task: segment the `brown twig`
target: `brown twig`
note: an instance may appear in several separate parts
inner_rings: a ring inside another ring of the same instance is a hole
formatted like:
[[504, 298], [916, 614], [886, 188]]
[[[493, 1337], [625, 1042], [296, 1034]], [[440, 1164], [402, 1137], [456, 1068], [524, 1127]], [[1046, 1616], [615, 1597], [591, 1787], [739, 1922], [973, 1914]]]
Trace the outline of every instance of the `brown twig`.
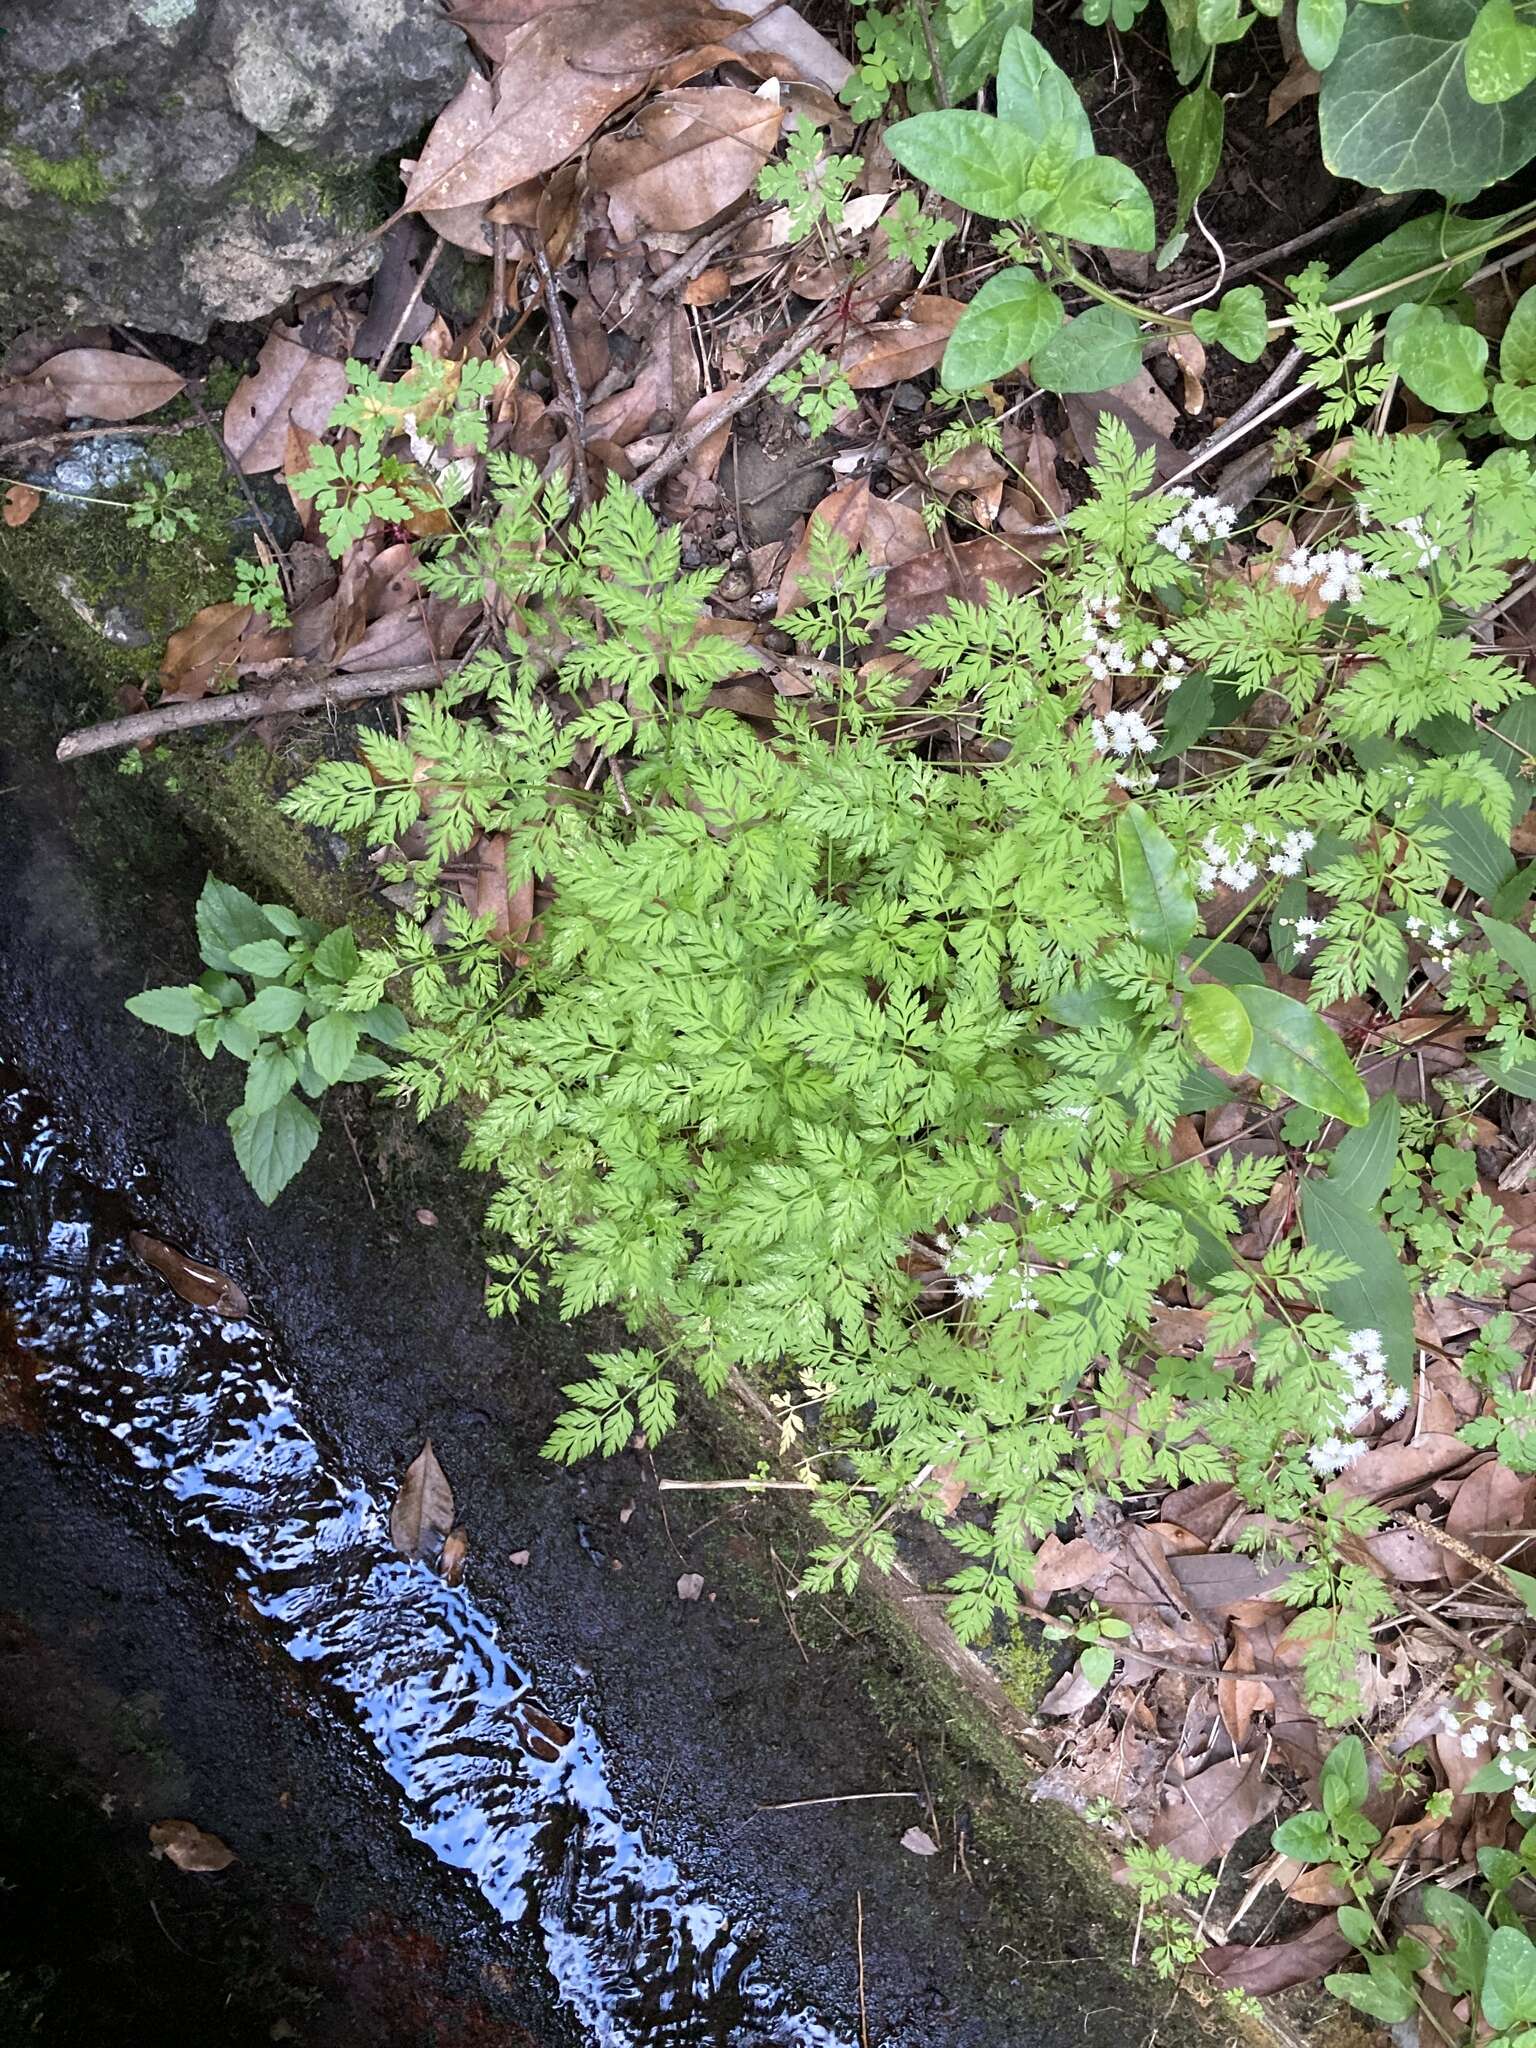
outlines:
[[574, 445], [572, 465], [572, 502], [578, 512], [585, 502], [587, 490], [585, 442], [586, 428], [584, 399], [567, 328], [545, 242], [536, 229], [529, 229], [528, 235], [539, 276], [547, 322], [554, 347], [554, 357]]
[[283, 681], [189, 702], [173, 702], [72, 732], [59, 741], [56, 754], [62, 762], [155, 739], [169, 733], [209, 726], [239, 724], [271, 714], [305, 711], [355, 700], [394, 697], [436, 687], [450, 671], [422, 664], [412, 668], [354, 674], [334, 674], [310, 680]]
[[446, 244], [443, 237], [439, 235], [433, 248], [423, 264], [412, 291], [401, 310], [384, 349], [378, 359], [378, 372], [380, 376], [387, 375], [388, 367], [413, 312], [420, 302], [426, 285], [430, 279]]
[[678, 469], [720, 426], [743, 411], [779, 375], [801, 357], [830, 322], [833, 316], [820, 306], [795, 328], [784, 344], [728, 398], [672, 440], [635, 480], [633, 490], [644, 497]]
[[649, 283], [646, 289], [650, 296], [664, 297], [677, 286], [686, 285], [703, 269], [717, 250], [729, 242], [741, 228], [777, 210], [778, 202], [764, 201], [752, 205], [733, 217], [730, 221], [703, 234]]

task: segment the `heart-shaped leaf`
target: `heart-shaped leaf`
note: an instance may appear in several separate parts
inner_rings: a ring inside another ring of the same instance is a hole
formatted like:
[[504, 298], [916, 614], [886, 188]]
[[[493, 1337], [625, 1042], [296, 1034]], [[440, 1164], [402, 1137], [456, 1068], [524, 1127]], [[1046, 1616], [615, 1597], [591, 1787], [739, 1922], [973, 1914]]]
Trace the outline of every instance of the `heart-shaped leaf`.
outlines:
[[954, 391], [969, 390], [1000, 377], [1032, 358], [1038, 348], [1062, 322], [1063, 314], [1060, 302], [1034, 271], [1013, 267], [988, 280], [967, 305], [946, 346], [941, 373], [945, 386]]

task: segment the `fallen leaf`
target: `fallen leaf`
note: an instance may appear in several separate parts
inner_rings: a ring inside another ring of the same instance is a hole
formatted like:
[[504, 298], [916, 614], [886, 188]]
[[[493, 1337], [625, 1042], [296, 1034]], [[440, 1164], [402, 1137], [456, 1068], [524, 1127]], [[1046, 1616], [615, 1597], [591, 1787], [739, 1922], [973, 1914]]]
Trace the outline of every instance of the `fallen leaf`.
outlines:
[[1170, 1778], [1164, 1785], [1164, 1806], [1145, 1833], [1148, 1841], [1200, 1866], [1220, 1860], [1255, 1823], [1274, 1809], [1280, 1798], [1278, 1787], [1265, 1783], [1259, 1754], [1227, 1759], [1182, 1782]]
[[509, 32], [504, 41], [495, 88], [475, 72], [433, 125], [410, 178], [402, 210], [442, 209], [483, 201], [567, 161], [612, 114], [646, 87], [657, 67], [687, 51], [701, 49], [740, 22], [700, 0], [604, 0], [601, 10], [567, 7], [544, 13]]
[[186, 380], [166, 366], [143, 357], [94, 348], [68, 350], [49, 358], [23, 382], [48, 389], [62, 401], [69, 417], [89, 417], [106, 422], [119, 423], [137, 419], [160, 408], [184, 390]]
[[1336, 1915], [1331, 1913], [1301, 1933], [1282, 1942], [1260, 1945], [1234, 1944], [1215, 1945], [1202, 1952], [1200, 1964], [1223, 1988], [1244, 1991], [1256, 1996], [1269, 1995], [1319, 1979], [1354, 1951], [1339, 1929]]
[[290, 424], [309, 436], [323, 436], [333, 411], [348, 389], [344, 364], [305, 349], [275, 328], [263, 342], [256, 371], [240, 380], [226, 409], [222, 429], [224, 441], [246, 475], [286, 468]]
[[686, 1602], [695, 1602], [699, 1600], [704, 1590], [705, 1582], [703, 1575], [696, 1572], [681, 1574], [676, 1583], [676, 1589], [678, 1600]]
[[7, 528], [19, 528], [29, 520], [42, 502], [40, 493], [28, 485], [17, 482], [8, 489], [0, 506], [0, 517]]
[[434, 1212], [426, 1208], [418, 1208], [415, 1212], [415, 1219], [419, 1226], [431, 1228], [437, 1226], [438, 1218]]
[[856, 551], [862, 539], [871, 495], [867, 482], [860, 480], [831, 491], [807, 516], [804, 531], [787, 564], [780, 582], [775, 615], [781, 617], [794, 610], [799, 601], [800, 581], [808, 569], [815, 528], [822, 527], [842, 540], [850, 550]]
[[1192, 416], [1200, 414], [1204, 408], [1206, 396], [1204, 382], [1207, 352], [1198, 337], [1192, 333], [1177, 333], [1169, 337], [1167, 344], [1168, 353], [1179, 366], [1182, 379], [1182, 399], [1185, 412]]
[[939, 1846], [925, 1830], [915, 1825], [906, 1830], [901, 1839], [900, 1845], [910, 1853], [924, 1858], [939, 1853]]
[[622, 240], [631, 240], [643, 225], [666, 232], [686, 232], [702, 225], [750, 190], [777, 143], [783, 112], [776, 104], [736, 87], [721, 87], [680, 90], [653, 101], [636, 116], [631, 133], [599, 139], [590, 153], [588, 164], [591, 186], [607, 194], [613, 228]]
[[1267, 105], [1266, 125], [1273, 126], [1304, 99], [1319, 93], [1322, 81], [1319, 73], [1310, 66], [1299, 51], [1291, 60], [1288, 71], [1270, 93]]
[[390, 1513], [390, 1536], [396, 1550], [410, 1559], [430, 1562], [439, 1555], [454, 1524], [454, 1502], [451, 1487], [436, 1456], [429, 1438], [408, 1468]]
[[1470, 1462], [1476, 1454], [1456, 1436], [1428, 1432], [1409, 1444], [1378, 1444], [1353, 1462], [1333, 1487], [1377, 1501], [1398, 1493], [1412, 1494], [1433, 1478]]
[[1106, 1681], [1102, 1677], [1096, 1681], [1087, 1674], [1080, 1659], [1072, 1668], [1060, 1676], [1040, 1701], [1037, 1710], [1039, 1714], [1054, 1717], [1065, 1717], [1079, 1712], [1094, 1700], [1102, 1690]]
[[162, 701], [193, 701], [206, 695], [215, 684], [230, 679], [239, 668], [281, 658], [291, 651], [288, 631], [271, 628], [249, 605], [227, 602], [207, 606], [168, 639], [161, 663]]
[[470, 1544], [466, 1530], [460, 1525], [452, 1528], [443, 1543], [438, 1566], [441, 1576], [451, 1586], [460, 1584], [470, 1552]]
[[825, 36], [811, 26], [797, 7], [775, 0], [738, 0], [738, 13], [750, 17], [748, 24], [734, 31], [727, 41], [734, 51], [757, 51], [786, 59], [800, 78], [821, 86], [834, 95], [839, 93], [853, 70], [849, 62]]
[[850, 335], [842, 350], [841, 363], [851, 387], [858, 392], [909, 380], [936, 367], [943, 356], [950, 334], [965, 308], [958, 302], [935, 296], [916, 296], [910, 303], [904, 318], [875, 322]]
[[683, 303], [695, 307], [706, 307], [718, 303], [728, 295], [730, 288], [730, 279], [726, 270], [718, 266], [710, 266], [689, 282], [682, 292]]
[[225, 1843], [185, 1819], [167, 1819], [150, 1825], [148, 1832], [154, 1856], [168, 1860], [182, 1871], [207, 1874], [226, 1869], [239, 1859]]
[[[1509, 1544], [1499, 1540], [1499, 1532], [1529, 1527], [1529, 1511], [1533, 1490], [1533, 1478], [1515, 1473], [1493, 1458], [1476, 1468], [1459, 1487], [1446, 1518], [1446, 1531], [1480, 1553], [1506, 1556]], [[1478, 1576], [1478, 1568], [1447, 1548], [1442, 1555], [1442, 1570], [1453, 1586], [1462, 1586]], [[1485, 1575], [1484, 1591], [1491, 1585]]]
[[173, 1246], [143, 1231], [133, 1229], [127, 1234], [130, 1248], [165, 1279], [176, 1294], [189, 1303], [224, 1317], [242, 1318], [250, 1311], [248, 1297], [235, 1281], [217, 1269], [180, 1251]]

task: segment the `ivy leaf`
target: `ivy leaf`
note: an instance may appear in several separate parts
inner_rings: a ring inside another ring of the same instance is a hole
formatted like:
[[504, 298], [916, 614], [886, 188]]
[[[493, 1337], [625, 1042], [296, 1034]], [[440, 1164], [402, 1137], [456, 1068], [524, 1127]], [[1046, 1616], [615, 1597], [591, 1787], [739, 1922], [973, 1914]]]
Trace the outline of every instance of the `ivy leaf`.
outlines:
[[1061, 394], [1088, 393], [1111, 389], [1132, 379], [1141, 367], [1140, 334], [1134, 319], [1114, 308], [1096, 304], [1055, 331], [1037, 350], [1029, 368], [1038, 388]]
[[246, 1023], [262, 1033], [280, 1033], [291, 1029], [298, 1021], [303, 1009], [303, 998], [299, 991], [286, 986], [272, 985], [258, 992], [240, 1014]]
[[1176, 215], [1168, 242], [1159, 254], [1159, 268], [1178, 254], [1173, 244], [1178, 239], [1197, 201], [1209, 186], [1219, 166], [1224, 137], [1225, 119], [1224, 100], [1204, 83], [1180, 99], [1171, 111], [1166, 130], [1166, 148], [1177, 179]]
[[242, 1105], [231, 1112], [228, 1121], [238, 1162], [258, 1198], [268, 1206], [303, 1166], [318, 1141], [320, 1126], [315, 1113], [290, 1093], [270, 1108], [252, 1116]]
[[1475, 412], [1483, 405], [1487, 392], [1483, 371], [1489, 354], [1486, 338], [1437, 306], [1407, 305], [1396, 308], [1387, 321], [1385, 359], [1410, 391], [1440, 412], [1455, 413]]
[[1201, 342], [1220, 344], [1241, 362], [1256, 361], [1268, 344], [1269, 320], [1262, 291], [1256, 286], [1241, 286], [1225, 294], [1217, 306], [1195, 309], [1190, 322]]
[[1038, 348], [1063, 321], [1061, 303], [1034, 271], [1020, 267], [1007, 270], [987, 281], [967, 305], [948, 342], [940, 371], [945, 386], [952, 391], [969, 390], [1003, 376], [1032, 358]]
[[216, 1008], [195, 985], [155, 987], [129, 999], [124, 1005], [132, 1015], [149, 1025], [177, 1036], [190, 1036], [199, 1024]]
[[1016, 26], [1004, 38], [999, 61], [996, 90], [999, 118], [1037, 145], [1064, 150], [1067, 162], [1090, 158], [1095, 154], [1090, 122], [1070, 78], [1032, 34]]
[[1271, 1842], [1274, 1849], [1300, 1863], [1309, 1864], [1330, 1861], [1335, 1852], [1330, 1829], [1323, 1813], [1314, 1809], [1307, 1809], [1288, 1818], [1272, 1831]]
[[1200, 983], [1185, 993], [1182, 1006], [1183, 1019], [1189, 1038], [1206, 1058], [1229, 1075], [1239, 1075], [1246, 1069], [1253, 1045], [1253, 1029], [1247, 1013], [1233, 989], [1218, 983]]
[[1484, 0], [1468, 37], [1465, 53], [1465, 80], [1471, 99], [1482, 105], [1499, 104], [1518, 95], [1536, 79], [1536, 26], [1519, 18], [1511, 0]]
[[1536, 285], [1522, 293], [1509, 318], [1500, 344], [1499, 369], [1502, 378], [1519, 384], [1536, 384]]
[[1247, 1070], [1257, 1078], [1282, 1089], [1300, 1103], [1353, 1125], [1365, 1124], [1370, 1110], [1364, 1086], [1336, 1032], [1303, 1004], [1268, 987], [1248, 986], [1237, 989], [1256, 1034]]
[[1026, 213], [1037, 200], [1049, 195], [1035, 186], [1036, 149], [1019, 130], [991, 116], [969, 110], [945, 110], [916, 115], [887, 128], [884, 141], [897, 162], [949, 200], [989, 219], [1006, 219]]
[[1034, 215], [1040, 227], [1090, 245], [1150, 253], [1156, 242], [1155, 212], [1147, 189], [1135, 172], [1115, 158], [1096, 156], [1079, 159], [1069, 167], [1051, 198]]
[[328, 1084], [340, 1081], [350, 1065], [356, 1052], [362, 1022], [357, 1015], [334, 1010], [317, 1018], [309, 1025], [306, 1037], [307, 1050], [315, 1069]]
[[1412, 1289], [1405, 1266], [1373, 1206], [1349, 1197], [1331, 1177], [1305, 1179], [1300, 1188], [1301, 1211], [1309, 1243], [1350, 1260], [1357, 1272], [1321, 1286], [1325, 1307], [1349, 1329], [1374, 1328], [1381, 1333], [1390, 1376], [1397, 1385], [1411, 1385], [1415, 1355]]
[[1463, 57], [1479, 8], [1479, 0], [1406, 0], [1404, 6], [1362, 5], [1351, 10], [1335, 61], [1324, 75], [1319, 110], [1323, 156], [1330, 171], [1388, 193], [1426, 188], [1463, 200], [1508, 176], [1536, 155], [1536, 87], [1530, 87], [1489, 113], [1467, 92]]
[[1116, 844], [1121, 890], [1133, 936], [1171, 959], [1178, 956], [1198, 928], [1198, 911], [1193, 889], [1175, 848], [1140, 805], [1129, 804], [1116, 821]]
[[201, 954], [208, 966], [227, 972], [233, 967], [233, 952], [244, 944], [270, 938], [273, 928], [261, 907], [246, 893], [209, 875], [198, 900], [196, 922]]
[[1316, 72], [1322, 73], [1328, 69], [1337, 53], [1348, 12], [1346, 0], [1297, 0], [1296, 29], [1303, 56]]

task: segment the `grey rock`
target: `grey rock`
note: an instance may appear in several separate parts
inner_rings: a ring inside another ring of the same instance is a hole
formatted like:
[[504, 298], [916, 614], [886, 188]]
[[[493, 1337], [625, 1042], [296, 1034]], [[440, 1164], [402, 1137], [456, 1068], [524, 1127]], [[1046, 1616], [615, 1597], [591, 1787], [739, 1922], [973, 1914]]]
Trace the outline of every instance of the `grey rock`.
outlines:
[[468, 65], [463, 39], [429, 0], [114, 0], [3, 0], [4, 61], [0, 68], [0, 336], [31, 324], [105, 320], [199, 340], [214, 321], [264, 318], [298, 290], [367, 276], [377, 261], [377, 245], [357, 245], [399, 194], [394, 162], [456, 90]]

